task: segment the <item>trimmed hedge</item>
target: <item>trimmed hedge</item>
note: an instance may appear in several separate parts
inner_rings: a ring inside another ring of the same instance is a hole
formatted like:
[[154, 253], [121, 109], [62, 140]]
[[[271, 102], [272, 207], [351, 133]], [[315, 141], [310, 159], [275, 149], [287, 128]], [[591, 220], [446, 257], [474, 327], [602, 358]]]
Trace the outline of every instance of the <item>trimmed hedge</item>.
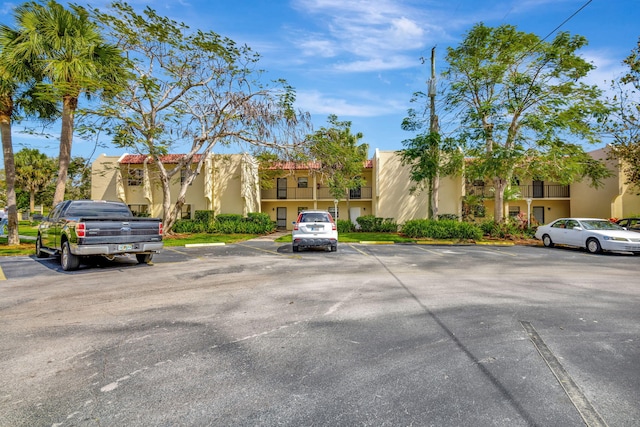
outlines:
[[465, 240], [480, 240], [483, 235], [482, 230], [474, 224], [452, 220], [439, 220], [420, 219], [407, 221], [402, 227], [402, 234], [412, 238], [454, 239]]
[[337, 224], [338, 233], [346, 233], [355, 232], [356, 230], [355, 224], [348, 220], [339, 220], [338, 219]]
[[[231, 234], [258, 234], [260, 235], [272, 233], [276, 230], [276, 223], [265, 213], [249, 213], [247, 217], [237, 214], [221, 214], [216, 216], [212, 222], [209, 215], [202, 215], [196, 220], [179, 220], [174, 224], [173, 231], [177, 233], [208, 233]], [[198, 211], [201, 212], [209, 212], [207, 211]]]
[[384, 218], [376, 217], [373, 215], [365, 215], [357, 218], [356, 221], [360, 227], [359, 231], [366, 232], [398, 232], [398, 226], [393, 218]]

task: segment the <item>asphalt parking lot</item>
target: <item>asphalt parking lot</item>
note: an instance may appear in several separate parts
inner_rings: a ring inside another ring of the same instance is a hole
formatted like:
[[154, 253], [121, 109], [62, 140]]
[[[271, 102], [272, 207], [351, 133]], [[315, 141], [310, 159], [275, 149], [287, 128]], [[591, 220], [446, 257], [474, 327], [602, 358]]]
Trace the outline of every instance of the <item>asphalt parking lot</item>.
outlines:
[[55, 258], [15, 257], [0, 259], [4, 280], [0, 280], [0, 426], [274, 426], [469, 426], [640, 426], [640, 257], [624, 254], [591, 255], [577, 249], [516, 246], [453, 246], [340, 244], [338, 252], [308, 251], [293, 254], [290, 245], [262, 240], [224, 246], [166, 248], [149, 267], [127, 259], [65, 273]]

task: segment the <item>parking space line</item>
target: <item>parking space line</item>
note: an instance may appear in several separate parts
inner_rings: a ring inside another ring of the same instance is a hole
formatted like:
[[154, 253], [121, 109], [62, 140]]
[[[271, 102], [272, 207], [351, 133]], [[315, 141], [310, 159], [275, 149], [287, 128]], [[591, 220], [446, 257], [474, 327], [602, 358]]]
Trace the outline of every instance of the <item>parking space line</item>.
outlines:
[[537, 332], [530, 322], [526, 321], [519, 321], [527, 333], [531, 341], [571, 401], [581, 416], [588, 427], [607, 427], [606, 423], [574, 381]]
[[371, 255], [357, 248], [350, 244], [347, 245], [361, 254], [366, 256], [370, 256]]
[[241, 243], [237, 243], [238, 246], [240, 246], [256, 250], [272, 254], [283, 256], [287, 255], [286, 254], [278, 253], [280, 252], [264, 249], [255, 247], [250, 245], [246, 245]]
[[483, 247], [481, 251], [483, 251], [500, 254], [502, 255], [506, 255], [514, 257], [518, 257], [518, 255], [507, 252], [497, 250], [484, 247]]
[[2, 267], [0, 267], [0, 280], [6, 280], [6, 277], [3, 271]]
[[428, 252], [435, 255], [442, 256], [440, 257], [445, 256], [445, 255], [439, 252], [429, 249], [424, 248], [420, 246], [417, 246], [418, 249], [423, 251]]

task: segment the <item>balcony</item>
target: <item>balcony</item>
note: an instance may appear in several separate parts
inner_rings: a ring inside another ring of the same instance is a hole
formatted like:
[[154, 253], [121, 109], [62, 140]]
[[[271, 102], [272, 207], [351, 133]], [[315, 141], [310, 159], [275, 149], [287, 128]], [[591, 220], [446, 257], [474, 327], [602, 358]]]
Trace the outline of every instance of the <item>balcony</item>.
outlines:
[[301, 188], [291, 187], [289, 188], [285, 188], [261, 189], [261, 198], [264, 200], [274, 199], [281, 200], [313, 200], [313, 188]]
[[[519, 199], [526, 199], [531, 198], [533, 199], [570, 198], [570, 185], [549, 185], [545, 184], [543, 185], [528, 185], [512, 186], [512, 190], [517, 190], [519, 194]], [[471, 186], [467, 188], [469, 195], [481, 196], [489, 198], [493, 198], [494, 194], [492, 186]]]
[[[262, 200], [313, 200], [313, 188], [305, 188], [287, 187], [289, 188], [271, 189], [265, 189], [261, 190], [261, 196]], [[362, 187], [358, 189], [349, 191], [349, 200], [371, 200], [372, 196], [372, 187]], [[331, 195], [328, 187], [321, 187], [316, 190], [316, 200], [334, 200], [334, 197]]]

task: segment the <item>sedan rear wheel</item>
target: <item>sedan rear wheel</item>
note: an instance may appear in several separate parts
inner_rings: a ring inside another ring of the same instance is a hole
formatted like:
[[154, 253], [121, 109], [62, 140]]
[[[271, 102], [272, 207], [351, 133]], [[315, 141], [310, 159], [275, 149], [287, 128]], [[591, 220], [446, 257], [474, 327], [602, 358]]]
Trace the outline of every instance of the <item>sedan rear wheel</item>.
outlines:
[[545, 234], [544, 236], [543, 234], [542, 240], [545, 247], [553, 247], [554, 245], [549, 235]]
[[586, 243], [586, 248], [588, 252], [594, 254], [602, 252], [602, 249], [600, 244], [598, 240], [594, 238], [589, 238]]

